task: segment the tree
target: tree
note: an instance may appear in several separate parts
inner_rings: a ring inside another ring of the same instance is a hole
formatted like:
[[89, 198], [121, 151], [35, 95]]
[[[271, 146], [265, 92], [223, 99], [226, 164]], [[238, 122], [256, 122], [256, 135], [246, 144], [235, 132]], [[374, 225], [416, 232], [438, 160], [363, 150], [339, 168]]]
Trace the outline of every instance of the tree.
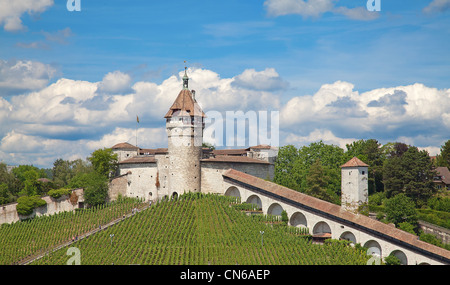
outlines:
[[333, 201], [333, 197], [329, 194], [327, 190], [329, 176], [325, 175], [324, 170], [321, 164], [320, 159], [318, 159], [310, 166], [308, 174], [306, 178], [307, 186], [305, 193], [306, 194], [313, 196], [317, 198], [331, 202], [337, 202]]
[[436, 160], [436, 166], [446, 167], [450, 168], [450, 139], [446, 141], [444, 145], [441, 146], [441, 150], [439, 155], [437, 155]]
[[111, 148], [105, 148], [94, 151], [88, 159], [91, 163], [95, 171], [104, 177], [108, 178], [110, 174], [116, 172], [117, 168], [118, 158], [117, 154], [114, 154]]
[[386, 197], [390, 198], [400, 193], [402, 193], [404, 185], [403, 176], [403, 170], [401, 161], [401, 157], [394, 156], [386, 160], [383, 167], [383, 180]]
[[212, 151], [213, 150], [215, 150], [215, 146], [209, 143], [205, 142], [203, 142], [202, 145], [203, 148], [208, 148]]
[[383, 168], [383, 180], [387, 197], [390, 198], [400, 193], [404, 193], [409, 197], [413, 199], [417, 206], [421, 206], [426, 204], [428, 199], [436, 192], [433, 182], [434, 171], [433, 171], [431, 159], [426, 151], [420, 151], [415, 147], [409, 147], [405, 152], [404, 149], [403, 144], [398, 144], [399, 147], [390, 152], [390, 156], [385, 162]]
[[47, 178], [46, 174], [44, 169], [40, 169], [32, 165], [20, 165], [17, 167], [13, 168], [12, 173], [22, 182], [24, 182], [26, 179], [25, 174], [27, 171], [34, 170], [37, 174], [37, 178]]
[[413, 200], [408, 197], [403, 193], [401, 193], [392, 198], [388, 199], [385, 204], [385, 209], [386, 217], [388, 221], [393, 223], [397, 226], [404, 222], [406, 222], [412, 225], [417, 224], [417, 214], [415, 208], [415, 204]]
[[54, 162], [52, 170], [52, 174], [54, 183], [57, 188], [60, 188], [65, 187], [73, 176], [71, 167], [69, 161], [59, 158]]
[[295, 174], [293, 170], [295, 164], [298, 159], [298, 151], [296, 147], [292, 145], [287, 145], [279, 148], [278, 156], [277, 156], [274, 168], [274, 177], [273, 181], [276, 183], [294, 190], [299, 190], [301, 181], [299, 181], [295, 178]]
[[69, 185], [72, 188], [84, 188], [84, 194], [83, 194], [85, 202], [91, 206], [99, 205], [105, 203], [108, 196], [108, 185], [107, 183], [108, 179], [104, 176], [95, 171], [87, 173], [81, 173], [76, 175], [71, 181]]
[[21, 194], [29, 196], [37, 195], [39, 191], [39, 182], [37, 181], [39, 177], [39, 174], [33, 169], [31, 169], [23, 173], [24, 181], [23, 180], [24, 186], [24, 188], [21, 192]]
[[315, 162], [319, 159], [323, 170], [324, 175], [328, 176], [326, 190], [334, 196], [334, 194], [340, 197], [341, 191], [341, 171], [340, 166], [346, 162], [346, 156], [343, 149], [338, 146], [324, 144], [322, 141], [312, 143], [308, 146], [303, 146], [299, 151], [299, 158], [298, 160], [301, 166], [295, 168], [303, 170], [302, 175], [301, 192], [307, 191], [307, 186], [306, 177], [311, 166]]
[[420, 151], [415, 147], [410, 147], [404, 154], [402, 157], [402, 163], [404, 171], [404, 191], [407, 196], [413, 199], [417, 206], [420, 207], [427, 204], [428, 199], [432, 197], [437, 191], [433, 182], [433, 178], [436, 174], [433, 169], [432, 162], [426, 150]]
[[11, 202], [15, 201], [14, 200], [18, 195], [18, 194], [23, 187], [22, 183], [15, 176], [12, 172], [8, 171], [7, 166], [5, 163], [0, 163], [0, 184], [5, 184], [7, 185], [7, 189], [9, 200], [9, 201], [5, 203]]
[[0, 183], [0, 205], [8, 203], [11, 201], [11, 195], [8, 190], [8, 185], [4, 183]]

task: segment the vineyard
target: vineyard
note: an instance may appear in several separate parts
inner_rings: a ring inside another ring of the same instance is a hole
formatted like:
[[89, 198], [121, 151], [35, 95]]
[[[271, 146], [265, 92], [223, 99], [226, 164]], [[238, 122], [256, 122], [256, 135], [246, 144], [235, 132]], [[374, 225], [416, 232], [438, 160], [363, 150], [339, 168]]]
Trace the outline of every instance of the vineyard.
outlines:
[[[57, 251], [52, 252], [31, 264], [66, 264], [70, 257], [67, 253], [69, 247], [75, 247], [79, 249], [81, 264], [134, 264], [177, 265], [229, 265], [240, 264], [244, 265], [301, 264], [366, 264], [369, 258], [364, 251], [353, 248], [344, 243], [336, 242], [320, 245], [311, 243], [308, 231], [285, 226], [277, 217], [261, 215], [247, 215], [232, 197], [188, 193], [177, 199], [154, 204], [148, 209], [141, 211], [113, 226], [107, 228]], [[41, 235], [33, 230], [34, 226], [29, 226], [28, 231], [24, 230], [17, 234], [16, 241], [24, 235], [36, 242]], [[61, 224], [57, 218], [49, 227], [48, 232], [54, 232]], [[7, 251], [11, 255], [15, 250], [26, 247], [24, 242]], [[15, 259], [11, 257], [2, 263], [10, 263]]]
[[21, 221], [11, 224], [4, 224], [0, 225], [0, 265], [11, 264], [16, 264], [24, 259], [38, 255], [58, 245], [66, 243], [78, 238], [79, 235], [85, 234], [129, 213], [135, 208], [143, 206], [137, 199], [127, 198], [123, 198], [115, 202], [88, 209], [78, 209], [74, 212], [63, 212], [48, 216], [41, 216], [25, 221]]

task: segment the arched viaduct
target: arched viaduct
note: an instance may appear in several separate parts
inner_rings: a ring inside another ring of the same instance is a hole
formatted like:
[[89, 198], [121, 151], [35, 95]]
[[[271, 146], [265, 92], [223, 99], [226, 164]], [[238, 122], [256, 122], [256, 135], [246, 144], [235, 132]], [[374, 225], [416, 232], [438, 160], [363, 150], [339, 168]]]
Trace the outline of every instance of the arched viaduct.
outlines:
[[368, 254], [384, 258], [390, 255], [395, 255], [401, 260], [402, 264], [450, 264], [450, 252], [442, 248], [420, 241], [417, 236], [411, 234], [363, 215], [356, 214], [343, 210], [340, 206], [309, 196], [233, 169], [230, 169], [223, 174], [223, 195], [240, 197], [241, 201], [256, 204], [262, 209], [263, 213], [267, 214], [280, 215], [283, 210], [287, 212], [290, 226], [307, 227], [312, 235], [317, 237], [349, 240], [354, 243], [358, 243], [368, 248]]

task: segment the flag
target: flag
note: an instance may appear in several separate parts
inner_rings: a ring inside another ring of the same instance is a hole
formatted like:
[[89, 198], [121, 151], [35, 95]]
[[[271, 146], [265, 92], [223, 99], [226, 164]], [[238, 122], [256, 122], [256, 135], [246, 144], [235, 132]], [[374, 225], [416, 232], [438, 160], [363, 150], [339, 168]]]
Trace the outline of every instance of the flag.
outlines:
[[137, 123], [139, 123], [139, 117], [137, 115]]

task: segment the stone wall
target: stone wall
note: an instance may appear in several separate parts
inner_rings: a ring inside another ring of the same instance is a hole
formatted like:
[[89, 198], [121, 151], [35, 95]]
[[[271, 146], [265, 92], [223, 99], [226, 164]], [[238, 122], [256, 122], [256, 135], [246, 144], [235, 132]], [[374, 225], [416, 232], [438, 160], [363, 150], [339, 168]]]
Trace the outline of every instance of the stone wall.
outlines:
[[31, 215], [27, 216], [22, 216], [18, 214], [16, 209], [17, 203], [11, 203], [0, 206], [0, 224], [7, 223], [11, 223], [30, 218], [35, 217], [33, 216], [49, 215], [57, 213], [64, 211], [72, 211], [77, 208], [84, 202], [83, 193], [83, 189], [76, 189], [72, 191], [76, 197], [75, 201], [71, 201], [69, 195], [64, 195], [57, 199], [47, 196], [41, 198], [46, 201], [47, 205], [42, 207], [36, 208]]
[[439, 226], [422, 221], [419, 221], [419, 224], [420, 228], [425, 232], [423, 233], [432, 234], [435, 236], [445, 244], [449, 244], [450, 242], [450, 230]]
[[244, 163], [228, 162], [224, 163], [212, 162], [207, 162], [201, 161], [201, 184], [203, 193], [214, 193], [223, 194], [224, 188], [223, 179], [222, 174], [227, 170], [231, 168], [251, 175], [257, 177], [264, 179], [268, 178], [273, 179], [274, 168], [274, 164], [254, 164]]
[[108, 188], [108, 195], [109, 201], [113, 201], [117, 200], [118, 196], [120, 195], [124, 197], [126, 196], [127, 184], [127, 180], [128, 182], [127, 175], [129, 174], [124, 174], [113, 178], [109, 183]]
[[[154, 199], [154, 196], [157, 191], [155, 184], [156, 184], [156, 178], [158, 170], [156, 163], [136, 163], [134, 164], [126, 164], [121, 166], [120, 171], [120, 175], [126, 177], [125, 192], [127, 197], [131, 197], [144, 199], [145, 201]], [[118, 180], [116, 188], [120, 187], [124, 187], [124, 181]], [[115, 192], [123, 193], [123, 188], [121, 190], [115, 189]]]

